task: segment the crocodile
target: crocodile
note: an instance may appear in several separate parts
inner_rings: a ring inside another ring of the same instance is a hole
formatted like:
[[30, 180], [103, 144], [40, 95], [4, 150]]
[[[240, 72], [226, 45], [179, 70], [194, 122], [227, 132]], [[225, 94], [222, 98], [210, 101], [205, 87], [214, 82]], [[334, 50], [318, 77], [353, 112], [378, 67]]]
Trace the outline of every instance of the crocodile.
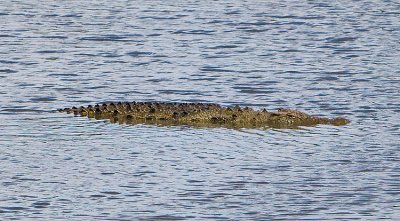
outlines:
[[303, 112], [297, 110], [280, 108], [276, 111], [267, 111], [266, 109], [258, 110], [248, 107], [241, 107], [237, 105], [232, 107], [226, 107], [213, 103], [180, 103], [158, 102], [109, 102], [92, 105], [77, 107], [58, 109], [59, 112], [72, 113], [77, 116], [92, 118], [100, 120], [107, 119], [114, 123], [137, 124], [149, 124], [163, 126], [172, 126], [184, 125], [196, 127], [214, 127], [237, 128], [298, 128], [302, 126], [315, 126], [321, 124], [340, 126], [348, 124], [350, 121], [344, 118], [327, 118], [309, 115]]

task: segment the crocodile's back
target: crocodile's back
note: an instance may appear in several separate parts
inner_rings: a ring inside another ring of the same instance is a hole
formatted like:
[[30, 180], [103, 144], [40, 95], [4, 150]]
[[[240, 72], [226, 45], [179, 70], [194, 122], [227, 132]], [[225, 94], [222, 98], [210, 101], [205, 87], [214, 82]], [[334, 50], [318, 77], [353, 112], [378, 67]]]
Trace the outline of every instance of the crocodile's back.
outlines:
[[109, 119], [113, 122], [117, 122], [131, 124], [146, 124], [169, 125], [184, 125], [206, 127], [250, 128], [268, 127], [287, 128], [292, 128], [302, 126], [313, 126], [319, 124], [327, 124], [339, 126], [350, 122], [343, 118], [337, 118], [331, 119], [312, 116], [299, 111], [288, 109], [281, 109], [275, 112], [266, 111], [265, 109], [261, 110], [257, 110], [247, 107], [241, 107], [237, 106], [231, 107], [223, 107], [217, 104], [203, 103], [178, 103], [156, 102], [111, 102], [99, 104], [76, 108], [77, 107], [59, 109], [60, 112], [74, 113], [75, 115], [98, 119]]

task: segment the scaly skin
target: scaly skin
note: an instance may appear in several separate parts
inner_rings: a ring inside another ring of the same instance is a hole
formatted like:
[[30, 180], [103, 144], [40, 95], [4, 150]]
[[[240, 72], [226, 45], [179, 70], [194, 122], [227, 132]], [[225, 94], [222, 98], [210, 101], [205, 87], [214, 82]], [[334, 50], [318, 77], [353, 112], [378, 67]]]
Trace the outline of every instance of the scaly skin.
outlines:
[[260, 128], [264, 127], [283, 128], [296, 128], [300, 126], [314, 126], [320, 124], [325, 124], [339, 126], [348, 124], [349, 120], [342, 118], [323, 118], [309, 115], [299, 111], [288, 109], [280, 109], [275, 112], [271, 112], [264, 110], [257, 110], [247, 107], [242, 108], [238, 106], [232, 107], [223, 107], [217, 104], [195, 103], [176, 103], [154, 102], [120, 102], [116, 103], [106, 103], [76, 108], [76, 107], [60, 109], [58, 111], [62, 112], [73, 113], [80, 116], [86, 116], [90, 118], [101, 119], [108, 119], [114, 122], [133, 124], [152, 124], [164, 126], [171, 125], [185, 125], [201, 127], [216, 127], [239, 128]]

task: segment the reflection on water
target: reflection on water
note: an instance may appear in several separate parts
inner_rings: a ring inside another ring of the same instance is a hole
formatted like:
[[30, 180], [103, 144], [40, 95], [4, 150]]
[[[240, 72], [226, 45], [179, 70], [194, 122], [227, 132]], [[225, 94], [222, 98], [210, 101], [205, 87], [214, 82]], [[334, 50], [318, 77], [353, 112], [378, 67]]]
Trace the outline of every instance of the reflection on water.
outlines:
[[[74, 2], [7, 1], [0, 3], [0, 194], [0, 216], [4, 219], [130, 220], [134, 219], [155, 220], [215, 219], [228, 220], [282, 220], [394, 219], [400, 216], [399, 199], [400, 75], [399, 68], [400, 6], [392, 2], [285, 2], [253, 1], [207, 2], [118, 1]], [[210, 102], [230, 106], [239, 105], [262, 109], [292, 108], [323, 117], [347, 116], [353, 123], [343, 127], [321, 125], [300, 130], [280, 129], [261, 130], [257, 129], [201, 128], [168, 125], [164, 127], [141, 124], [130, 125], [58, 114], [53, 111], [60, 107], [112, 101], [131, 101]]]

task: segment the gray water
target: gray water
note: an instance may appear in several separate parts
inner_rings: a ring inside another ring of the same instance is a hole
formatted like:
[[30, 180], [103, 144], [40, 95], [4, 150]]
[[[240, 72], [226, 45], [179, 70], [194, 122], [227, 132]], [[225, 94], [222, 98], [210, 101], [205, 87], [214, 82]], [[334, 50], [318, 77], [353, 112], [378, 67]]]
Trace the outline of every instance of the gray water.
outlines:
[[[395, 220], [400, 217], [400, 4], [393, 1], [121, 1], [22, 1], [0, 0], [0, 220], [233, 220]], [[93, 104], [108, 101], [214, 102], [224, 105], [244, 105], [272, 110], [282, 107], [293, 108], [320, 116], [333, 117], [342, 116], [352, 120], [351, 124], [341, 127], [328, 126], [306, 127], [298, 130], [201, 128], [114, 124], [53, 112], [57, 108]]]

